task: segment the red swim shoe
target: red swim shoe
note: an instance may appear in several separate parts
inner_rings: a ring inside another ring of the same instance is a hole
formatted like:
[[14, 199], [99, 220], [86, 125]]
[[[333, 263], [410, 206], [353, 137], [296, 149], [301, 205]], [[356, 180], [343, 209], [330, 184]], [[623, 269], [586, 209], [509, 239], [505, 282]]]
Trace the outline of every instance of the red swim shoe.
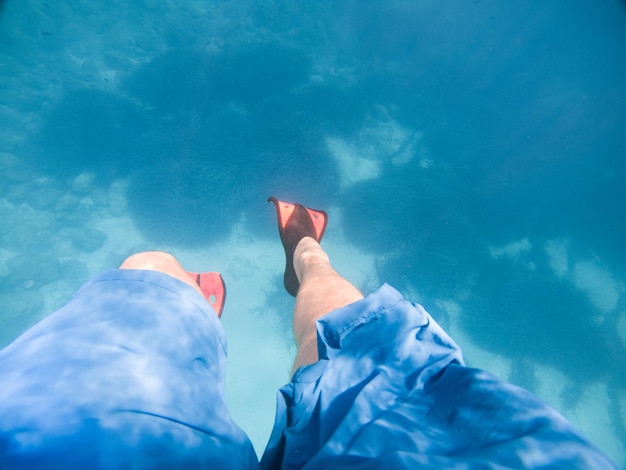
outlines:
[[215, 311], [220, 319], [221, 318], [224, 306], [226, 294], [226, 286], [220, 273], [214, 272], [199, 273], [191, 272], [186, 272], [198, 285], [207, 301]]
[[286, 265], [284, 277], [284, 285], [288, 293], [295, 297], [299, 288], [299, 282], [297, 278], [293, 264], [293, 257], [296, 246], [301, 239], [308, 236], [320, 242], [327, 226], [328, 217], [325, 211], [307, 208], [299, 204], [293, 204], [280, 201], [273, 196], [268, 199], [268, 202], [273, 202], [276, 208], [279, 232], [286, 256]]

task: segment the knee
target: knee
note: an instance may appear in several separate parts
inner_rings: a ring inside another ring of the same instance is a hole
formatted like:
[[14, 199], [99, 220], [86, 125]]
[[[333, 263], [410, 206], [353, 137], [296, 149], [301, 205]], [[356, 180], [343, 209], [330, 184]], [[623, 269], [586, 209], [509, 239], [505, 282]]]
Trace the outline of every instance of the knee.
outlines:
[[189, 285], [202, 294], [198, 284], [191, 279], [182, 266], [174, 256], [168, 253], [155, 251], [143, 252], [132, 255], [125, 260], [118, 269], [126, 269], [149, 270], [157, 271], [166, 274], [179, 280]]
[[121, 264], [120, 269], [144, 269], [162, 271], [168, 271], [173, 268], [177, 270], [182, 268], [180, 264], [173, 255], [165, 252], [155, 251], [148, 252], [142, 252], [134, 254], [129, 257]]

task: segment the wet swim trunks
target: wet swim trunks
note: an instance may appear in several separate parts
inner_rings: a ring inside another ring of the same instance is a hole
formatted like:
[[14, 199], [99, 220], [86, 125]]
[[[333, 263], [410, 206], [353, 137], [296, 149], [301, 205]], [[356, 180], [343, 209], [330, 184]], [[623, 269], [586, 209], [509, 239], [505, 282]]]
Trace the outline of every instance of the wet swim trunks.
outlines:
[[345, 468], [372, 469], [550, 468], [577, 469], [617, 468], [600, 452], [579, 435], [562, 416], [528, 392], [499, 380], [483, 371], [465, 367], [458, 347], [422, 307], [410, 303], [391, 287], [385, 285], [377, 292], [360, 301], [326, 315], [317, 324], [320, 362], [297, 370], [291, 383], [279, 391], [275, 426], [260, 466], [265, 469], [282, 468], [330, 469]]
[[[232, 422], [224, 401], [225, 335], [218, 318], [198, 292], [178, 280], [154, 271], [109, 270], [83, 286], [68, 304], [38, 324], [0, 352], [0, 468], [200, 468], [239, 469], [258, 468], [257, 456], [244, 432]], [[362, 300], [321, 318], [317, 325], [320, 362], [299, 369], [291, 383], [280, 389], [275, 426], [261, 464], [263, 468], [358, 469], [543, 467], [558, 468], [617, 468], [584, 439], [560, 415], [531, 394], [480, 371], [464, 367], [459, 348], [421, 307], [407, 302], [393, 288], [386, 286]]]
[[258, 468], [257, 457], [247, 436], [232, 421], [225, 405], [223, 390], [226, 356], [224, 330], [208, 303], [191, 287], [169, 276], [154, 271], [110, 270], [95, 278], [80, 289], [68, 304], [30, 329], [0, 353], [0, 468], [210, 468], [239, 469]]

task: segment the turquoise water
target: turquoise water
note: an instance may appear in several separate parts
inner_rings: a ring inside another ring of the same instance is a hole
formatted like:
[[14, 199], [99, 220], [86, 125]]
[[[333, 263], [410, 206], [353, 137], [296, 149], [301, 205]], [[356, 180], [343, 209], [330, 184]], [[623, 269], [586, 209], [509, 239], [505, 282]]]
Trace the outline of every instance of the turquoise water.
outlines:
[[621, 1], [465, 2], [447, 0], [374, 2], [220, 1], [61, 1], [48, 3], [10, 0], [0, 3], [0, 303], [0, 345], [5, 345], [22, 331], [64, 303], [85, 280], [137, 251], [156, 248], [174, 253], [189, 270], [220, 270], [229, 288], [223, 323], [229, 335], [228, 398], [233, 415], [261, 453], [273, 421], [275, 389], [287, 381], [293, 352], [289, 322], [292, 301], [281, 288], [283, 259], [268, 195], [327, 209], [331, 216], [325, 243], [337, 269], [367, 293], [386, 281], [425, 306], [459, 342], [470, 365], [485, 368], [544, 397], [617, 461], [626, 463], [626, 160], [626, 3]]

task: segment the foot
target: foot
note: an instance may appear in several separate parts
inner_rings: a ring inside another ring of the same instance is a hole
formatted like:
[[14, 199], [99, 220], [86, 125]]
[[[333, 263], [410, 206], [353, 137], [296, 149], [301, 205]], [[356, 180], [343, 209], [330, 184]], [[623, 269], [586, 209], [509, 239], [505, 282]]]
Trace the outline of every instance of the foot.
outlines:
[[284, 278], [284, 285], [289, 294], [296, 297], [299, 287], [299, 281], [294, 266], [294, 252], [298, 244], [303, 238], [308, 237], [319, 243], [323, 236], [327, 223], [327, 214], [323, 211], [307, 208], [299, 204], [291, 204], [280, 201], [274, 197], [271, 197], [267, 200], [274, 203], [276, 208], [279, 232], [286, 256], [286, 264]]

